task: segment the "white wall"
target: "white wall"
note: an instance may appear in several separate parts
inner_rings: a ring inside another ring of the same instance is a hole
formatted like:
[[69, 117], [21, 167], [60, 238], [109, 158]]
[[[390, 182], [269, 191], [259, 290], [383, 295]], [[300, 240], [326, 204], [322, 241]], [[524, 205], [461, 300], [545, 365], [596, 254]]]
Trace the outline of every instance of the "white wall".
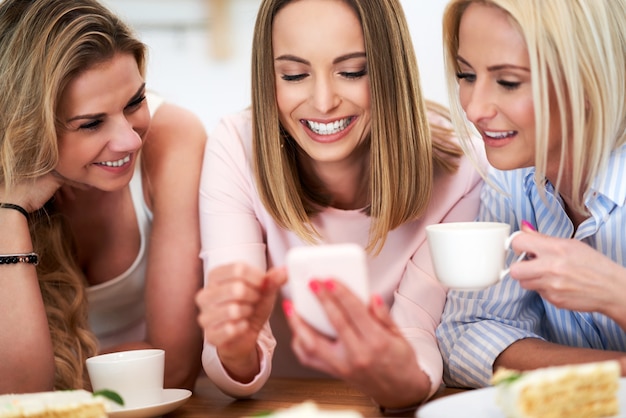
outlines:
[[[233, 29], [230, 42], [234, 52], [230, 60], [214, 60], [210, 53], [210, 17], [201, 0], [102, 0], [136, 28], [143, 41], [148, 44], [150, 53], [148, 76], [148, 86], [164, 95], [167, 99], [189, 108], [199, 115], [210, 131], [220, 117], [246, 107], [249, 103], [250, 88], [249, 61], [253, 27], [259, 2], [255, 0], [230, 0], [231, 25]], [[445, 104], [447, 100], [444, 82], [441, 43], [441, 15], [447, 0], [402, 0], [418, 58], [422, 84], [426, 97]]]
[[441, 28], [441, 21], [444, 8], [448, 0], [401, 0], [408, 22], [417, 56], [423, 90], [426, 98], [434, 100], [442, 104], [448, 104], [443, 66], [443, 58]]

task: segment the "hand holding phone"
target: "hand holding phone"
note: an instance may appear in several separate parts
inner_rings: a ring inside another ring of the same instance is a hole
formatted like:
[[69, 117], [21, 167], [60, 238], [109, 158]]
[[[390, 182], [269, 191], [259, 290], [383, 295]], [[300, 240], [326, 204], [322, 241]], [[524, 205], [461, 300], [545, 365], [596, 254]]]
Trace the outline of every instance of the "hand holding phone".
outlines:
[[343, 284], [365, 303], [368, 303], [369, 295], [369, 287], [365, 251], [359, 246], [355, 244], [330, 244], [326, 245], [295, 247], [288, 251], [286, 261], [288, 278], [291, 289], [293, 306], [298, 315], [319, 331], [331, 337], [336, 337], [336, 333], [318, 299], [309, 286], [310, 281], [314, 279], [322, 280], [331, 279], [337, 280]]

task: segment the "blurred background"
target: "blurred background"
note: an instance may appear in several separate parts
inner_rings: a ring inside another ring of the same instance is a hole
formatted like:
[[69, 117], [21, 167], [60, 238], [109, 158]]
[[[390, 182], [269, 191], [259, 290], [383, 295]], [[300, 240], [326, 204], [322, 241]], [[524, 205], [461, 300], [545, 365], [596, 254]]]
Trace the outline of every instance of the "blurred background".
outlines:
[[[250, 61], [252, 32], [260, 0], [101, 0], [136, 30], [139, 36], [149, 47], [149, 60], [147, 82], [149, 88], [158, 92], [168, 100], [190, 109], [200, 117], [210, 132], [222, 116], [249, 106], [250, 86]], [[443, 58], [441, 42], [441, 16], [447, 0], [401, 0], [407, 18], [418, 59], [423, 89], [426, 97], [444, 104], [447, 100], [443, 71]]]

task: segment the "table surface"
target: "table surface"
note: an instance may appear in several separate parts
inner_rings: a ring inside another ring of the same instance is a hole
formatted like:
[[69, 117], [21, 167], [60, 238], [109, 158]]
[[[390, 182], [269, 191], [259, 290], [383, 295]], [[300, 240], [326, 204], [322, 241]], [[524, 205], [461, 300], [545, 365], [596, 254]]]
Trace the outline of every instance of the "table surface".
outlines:
[[[199, 378], [193, 394], [184, 405], [167, 415], [168, 418], [233, 417], [250, 417], [293, 406], [308, 400], [314, 401], [320, 409], [336, 410], [347, 409], [360, 412], [364, 417], [382, 417], [381, 413], [369, 398], [342, 381], [329, 379], [304, 379], [270, 378], [264, 387], [250, 399], [236, 400], [224, 394], [207, 378], [204, 376]], [[447, 388], [431, 399], [457, 393], [463, 389]], [[415, 417], [415, 411], [406, 411], [398, 414], [387, 414], [386, 416]]]

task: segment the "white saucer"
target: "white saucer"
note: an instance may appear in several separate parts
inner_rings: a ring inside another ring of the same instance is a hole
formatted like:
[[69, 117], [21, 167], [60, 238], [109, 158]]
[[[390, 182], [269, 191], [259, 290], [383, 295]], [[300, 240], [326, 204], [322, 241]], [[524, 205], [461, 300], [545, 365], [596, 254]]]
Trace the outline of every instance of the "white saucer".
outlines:
[[159, 404], [142, 407], [109, 411], [108, 412], [109, 418], [147, 418], [160, 416], [176, 409], [185, 403], [192, 393], [192, 392], [186, 389], [164, 389], [163, 394], [163, 401]]

